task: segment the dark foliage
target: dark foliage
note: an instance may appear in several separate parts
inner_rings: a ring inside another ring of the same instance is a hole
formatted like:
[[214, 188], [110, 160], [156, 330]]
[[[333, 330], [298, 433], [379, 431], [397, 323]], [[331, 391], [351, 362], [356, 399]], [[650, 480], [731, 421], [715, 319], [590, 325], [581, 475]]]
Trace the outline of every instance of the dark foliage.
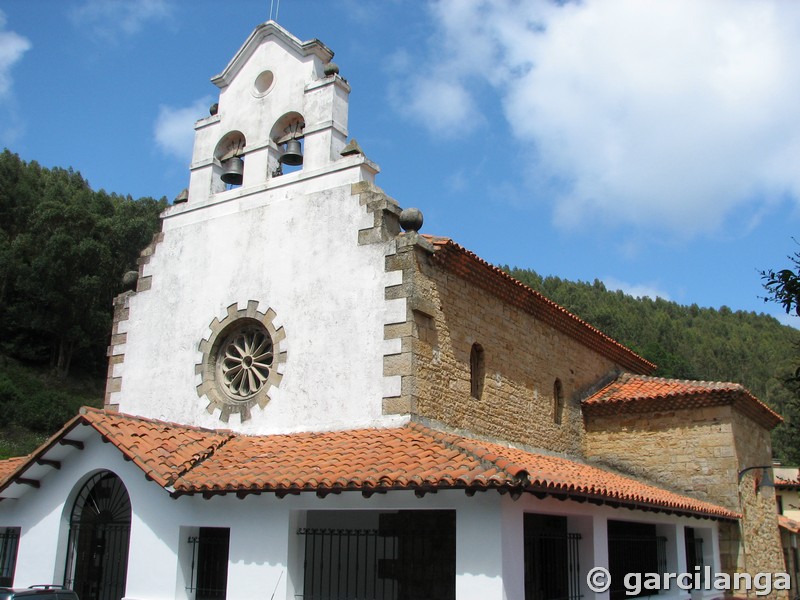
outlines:
[[0, 352], [35, 365], [47, 364], [64, 377], [72, 366], [101, 375], [105, 369], [105, 351], [110, 333], [113, 297], [120, 291], [123, 272], [135, 267], [138, 254], [158, 229], [158, 215], [166, 206], [166, 200], [139, 199], [93, 190], [80, 174], [71, 170], [42, 168], [35, 162], [26, 163], [6, 149], [0, 156], [0, 341]]
[[[800, 365], [800, 343], [796, 343], [793, 350], [792, 356], [794, 367], [791, 373], [785, 377], [784, 381], [787, 388], [792, 391], [792, 397], [782, 405], [782, 414], [784, 418], [784, 423], [778, 427], [774, 435], [777, 445], [785, 449], [785, 461], [795, 465], [800, 464]], [[787, 314], [794, 314], [800, 316], [800, 251], [788, 257], [792, 267], [775, 271], [770, 269], [761, 272], [763, 283], [769, 295], [764, 300], [778, 303], [783, 307]]]

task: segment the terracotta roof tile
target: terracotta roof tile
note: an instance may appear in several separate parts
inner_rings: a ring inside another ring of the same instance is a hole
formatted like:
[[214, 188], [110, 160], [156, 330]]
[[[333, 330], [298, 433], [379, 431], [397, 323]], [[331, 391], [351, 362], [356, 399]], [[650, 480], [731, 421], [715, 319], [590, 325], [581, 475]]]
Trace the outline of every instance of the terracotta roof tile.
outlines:
[[800, 489], [800, 480], [794, 479], [787, 479], [775, 476], [774, 481], [776, 488], [790, 489]]
[[86, 407], [82, 409], [84, 421], [95, 428], [104, 439], [113, 443], [151, 478], [162, 486], [169, 486], [181, 475], [190, 468], [207, 457], [233, 437], [232, 432], [199, 428], [116, 413], [107, 413], [99, 409]]
[[186, 493], [203, 492], [266, 490], [284, 493], [311, 491], [326, 493], [348, 490], [374, 491], [392, 489], [489, 488], [559, 494], [647, 508], [735, 519], [736, 514], [721, 507], [676, 494], [600, 468], [559, 457], [528, 452], [445, 433], [413, 423], [403, 428], [354, 430], [339, 432], [310, 433], [256, 437], [237, 437], [197, 467], [188, 472], [175, 483], [175, 490]]
[[79, 414], [73, 418], [31, 455], [2, 461], [8, 464], [7, 470], [0, 466], [0, 493], [4, 490], [29, 467], [42, 457], [63, 438], [69, 438], [69, 434], [81, 424], [93, 427], [104, 441], [114, 444], [126, 457], [144, 471], [147, 477], [164, 487], [169, 487], [182, 473], [204, 459], [228, 441], [233, 435], [230, 431], [205, 429], [106, 411], [91, 407], [82, 407]]
[[623, 413], [638, 413], [680, 409], [698, 408], [710, 406], [731, 405], [766, 428], [771, 429], [781, 422], [783, 418], [759, 400], [740, 384], [725, 382], [692, 381], [651, 377], [623, 372], [619, 377], [582, 402], [584, 413], [591, 415], [611, 415]]
[[26, 455], [22, 457], [15, 457], [0, 461], [0, 481], [4, 480], [16, 471], [20, 466], [26, 462], [28, 458]]
[[[180, 425], [88, 408], [58, 434], [65, 437], [78, 423], [89, 425], [160, 485], [171, 488], [172, 494], [273, 492], [280, 495], [312, 491], [322, 495], [354, 489], [366, 494], [389, 490], [414, 490], [420, 493], [442, 489], [486, 490], [494, 488], [502, 492], [547, 494], [619, 505], [734, 520], [740, 516], [722, 507], [676, 494], [597, 467], [563, 458], [506, 447], [444, 432], [414, 423], [398, 428], [261, 436], [247, 436]], [[0, 491], [47, 449], [47, 445], [30, 457], [16, 460], [16, 470], [7, 473], [0, 485]]]
[[562, 493], [570, 496], [617, 501], [621, 504], [645, 507], [672, 509], [676, 511], [730, 518], [736, 514], [711, 503], [701, 501], [641, 482], [633, 478], [615, 473], [599, 467], [560, 457], [529, 452], [490, 444], [485, 445], [509, 461], [515, 468], [526, 472], [528, 481], [527, 490], [551, 493]]
[[791, 532], [796, 534], [800, 533], [800, 522], [794, 520], [789, 518], [784, 515], [778, 515], [778, 522], [779, 526]]
[[624, 368], [635, 372], [652, 373], [656, 366], [538, 292], [518, 281], [502, 270], [494, 266], [449, 238], [427, 235], [422, 236], [434, 245], [433, 261], [454, 273], [550, 325], [612, 360]]

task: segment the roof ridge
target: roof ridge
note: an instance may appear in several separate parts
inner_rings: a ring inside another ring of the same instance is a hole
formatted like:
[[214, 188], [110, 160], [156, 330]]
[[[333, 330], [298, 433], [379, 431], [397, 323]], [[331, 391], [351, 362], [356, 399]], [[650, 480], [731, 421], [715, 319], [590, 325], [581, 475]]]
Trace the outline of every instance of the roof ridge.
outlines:
[[[621, 361], [631, 364], [636, 364], [652, 372], [657, 366], [627, 347], [544, 295], [518, 280], [498, 267], [490, 263], [475, 253], [449, 238], [432, 239], [436, 236], [430, 236], [434, 245], [438, 248], [433, 254], [434, 259], [440, 251], [440, 257], [446, 257], [449, 250], [454, 250], [470, 258], [496, 276], [515, 286], [540, 302], [550, 310], [561, 315], [570, 322], [595, 336], [603, 343], [616, 350], [620, 357], [627, 357]], [[570, 332], [567, 326], [562, 332], [574, 338], [578, 332]], [[596, 348], [597, 352], [603, 352]]]
[[729, 405], [751, 419], [771, 430], [784, 419], [779, 414], [740, 383], [666, 378], [623, 372], [616, 379], [584, 399], [581, 404], [584, 409], [597, 415], [610, 414], [609, 411], [630, 410], [640, 412], [676, 408], [696, 408], [701, 405], [706, 406]]
[[178, 480], [182, 478], [191, 471], [199, 466], [204, 462], [209, 459], [219, 450], [229, 443], [229, 442], [238, 437], [232, 433], [231, 435], [227, 435], [223, 441], [216, 446], [212, 445], [206, 453], [177, 474], [169, 483], [168, 485], [173, 486]]
[[7, 473], [5, 476], [0, 478], [0, 494], [12, 483], [15, 474], [23, 471], [55, 445], [58, 440], [74, 429], [76, 425], [84, 420], [83, 415], [77, 414], [71, 418], [56, 432], [46, 439], [47, 440], [31, 453], [22, 457], [12, 457], [20, 459], [14, 469]]
[[471, 457], [486, 467], [492, 467], [499, 470], [523, 487], [529, 485], [529, 474], [526, 469], [509, 458], [493, 453], [490, 448], [483, 447], [480, 440], [476, 440], [434, 429], [421, 423], [412, 421], [405, 426], [427, 434], [435, 441], [440, 443], [449, 449], [461, 452]]
[[629, 380], [634, 378], [649, 381], [671, 382], [688, 385], [707, 386], [717, 386], [710, 389], [731, 389], [748, 391], [746, 387], [741, 383], [729, 381], [705, 380], [682, 379], [676, 378], [637, 374], [626, 371], [622, 373], [616, 381], [619, 381], [623, 376], [627, 376]]
[[[132, 460], [146, 475], [164, 487], [171, 486], [184, 474], [190, 470], [220, 447], [236, 436], [231, 430], [216, 430], [137, 416], [124, 413], [112, 412], [92, 407], [82, 407], [80, 416], [86, 423], [94, 428], [96, 432], [115, 446], [121, 452]], [[102, 419], [98, 421], [87, 417], [87, 413], [92, 413], [98, 417], [123, 419], [142, 422], [164, 428], [173, 428], [185, 431], [193, 431], [223, 436], [225, 440], [220, 444], [209, 443], [209, 449], [203, 455], [173, 476], [164, 477], [159, 474], [148, 464], [148, 460], [139, 452], [129, 445], [123, 446], [117, 443], [116, 436], [109, 435], [107, 431], [101, 429], [100, 424], [106, 421]], [[84, 413], [83, 408], [91, 409]]]
[[86, 405], [79, 408], [79, 416], [91, 413], [107, 416], [124, 418], [134, 420], [150, 423], [155, 423], [161, 425], [165, 425], [188, 430], [211, 433], [239, 435], [231, 429], [216, 429], [181, 423], [137, 415], [121, 412], [102, 409]]

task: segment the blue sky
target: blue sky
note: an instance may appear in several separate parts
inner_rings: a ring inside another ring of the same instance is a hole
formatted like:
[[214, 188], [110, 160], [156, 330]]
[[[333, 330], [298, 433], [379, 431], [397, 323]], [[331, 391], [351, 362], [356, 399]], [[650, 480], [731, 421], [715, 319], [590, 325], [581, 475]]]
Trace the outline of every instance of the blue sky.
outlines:
[[[573, 280], [603, 280], [608, 287], [639, 295], [659, 296], [685, 304], [768, 312], [789, 323], [777, 306], [763, 303], [759, 269], [785, 266], [800, 225], [800, 2], [722, 0], [637, 0], [572, 3], [450, 0], [438, 2], [282, 0], [277, 21], [300, 39], [319, 38], [335, 52], [334, 60], [351, 85], [350, 134], [382, 169], [376, 182], [404, 207], [417, 206], [425, 214], [424, 232], [449, 236], [492, 263], [519, 266]], [[0, 145], [46, 166], [74, 167], [96, 188], [125, 194], [174, 198], [187, 184], [194, 120], [205, 116], [217, 90], [208, 79], [221, 71], [256, 25], [269, 19], [272, 0], [0, 0]]]

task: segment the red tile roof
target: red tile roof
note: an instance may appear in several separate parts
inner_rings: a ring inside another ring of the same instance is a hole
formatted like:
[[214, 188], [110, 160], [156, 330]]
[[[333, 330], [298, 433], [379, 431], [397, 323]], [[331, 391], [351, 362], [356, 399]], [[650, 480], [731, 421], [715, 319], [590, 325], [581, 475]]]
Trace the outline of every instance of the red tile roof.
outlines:
[[692, 381], [651, 377], [627, 373], [623, 373], [616, 379], [582, 402], [584, 414], [601, 416], [625, 413], [647, 413], [665, 410], [686, 409], [725, 405], [730, 405], [766, 428], [771, 429], [782, 422], [782, 417], [759, 400], [740, 384], [723, 382]]
[[231, 432], [223, 430], [212, 430], [141, 418], [118, 413], [113, 415], [96, 408], [85, 408], [83, 417], [86, 422], [94, 427], [104, 439], [115, 444], [123, 453], [143, 470], [147, 476], [163, 486], [169, 486], [179, 477], [197, 464], [210, 456], [234, 436]]
[[133, 462], [143, 470], [147, 477], [166, 487], [184, 472], [208, 456], [232, 437], [231, 432], [204, 429], [116, 413], [110, 413], [91, 407], [83, 407], [78, 415], [72, 419], [57, 433], [31, 455], [9, 460], [16, 461], [15, 469], [0, 473], [0, 493], [15, 481], [25, 469], [33, 465], [61, 440], [67, 437], [82, 424], [92, 426], [100, 435], [103, 440], [112, 443], [122, 451], [125, 457]]
[[5, 480], [10, 475], [14, 473], [21, 465], [27, 461], [28, 457], [15, 457], [0, 461], [0, 481]]
[[779, 527], [783, 528], [791, 532], [796, 534], [800, 533], [800, 522], [794, 520], [787, 517], [783, 515], [778, 515], [778, 521]]
[[782, 477], [774, 476], [774, 483], [776, 488], [791, 489], [800, 489], [800, 480], [795, 479], [795, 480], [780, 478]]
[[434, 246], [433, 262], [526, 312], [610, 359], [622, 367], [634, 372], [648, 374], [653, 372], [656, 366], [538, 292], [518, 281], [502, 270], [494, 266], [448, 238], [424, 235]]
[[261, 436], [248, 436], [184, 426], [95, 409], [86, 409], [72, 421], [52, 441], [30, 457], [20, 459], [17, 470], [0, 481], [0, 492], [19, 477], [61, 437], [66, 437], [79, 424], [89, 425], [152, 478], [175, 495], [194, 494], [273, 492], [279, 495], [315, 492], [320, 495], [351, 490], [369, 495], [377, 491], [412, 490], [420, 494], [441, 489], [463, 489], [469, 492], [491, 489], [514, 493], [526, 492], [644, 509], [734, 520], [740, 516], [724, 508], [681, 495], [594, 466], [554, 456], [520, 450], [446, 433], [415, 423], [400, 428]]

